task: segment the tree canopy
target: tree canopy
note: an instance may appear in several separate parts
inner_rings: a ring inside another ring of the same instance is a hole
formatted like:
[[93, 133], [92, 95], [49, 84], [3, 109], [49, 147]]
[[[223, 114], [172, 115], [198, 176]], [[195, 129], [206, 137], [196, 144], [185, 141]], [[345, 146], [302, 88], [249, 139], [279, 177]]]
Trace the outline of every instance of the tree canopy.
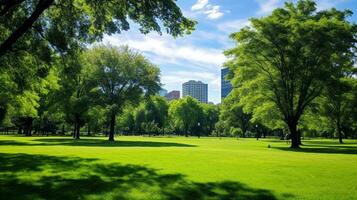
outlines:
[[263, 113], [261, 108], [265, 106], [265, 111], [278, 110], [280, 117], [289, 129], [292, 139], [291, 147], [299, 148], [299, 138], [297, 128], [300, 119], [306, 108], [320, 95], [329, 79], [334, 75], [334, 69], [340, 67], [341, 60], [347, 62], [352, 60], [355, 50], [357, 26], [348, 21], [347, 17], [351, 15], [350, 11], [340, 11], [335, 9], [316, 11], [316, 2], [309, 0], [300, 0], [295, 3], [289, 2], [285, 3], [285, 7], [274, 10], [271, 15], [257, 19], [251, 19], [251, 27], [247, 27], [238, 32], [231, 35], [232, 39], [236, 41], [236, 47], [226, 51], [226, 55], [232, 58], [226, 64], [234, 73], [232, 80], [233, 85], [238, 88], [240, 101], [244, 111], [252, 114], [254, 118]]

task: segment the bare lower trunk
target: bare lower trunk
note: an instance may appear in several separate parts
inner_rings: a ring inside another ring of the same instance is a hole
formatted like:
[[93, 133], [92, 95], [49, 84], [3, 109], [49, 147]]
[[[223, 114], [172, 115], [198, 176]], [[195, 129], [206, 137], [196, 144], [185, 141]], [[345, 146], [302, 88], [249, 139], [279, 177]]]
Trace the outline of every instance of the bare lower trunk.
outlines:
[[75, 139], [80, 139], [80, 126], [81, 125], [77, 124], [77, 127], [75, 135]]
[[31, 136], [32, 134], [32, 128], [33, 118], [31, 117], [29, 117], [25, 119], [25, 123], [24, 132], [26, 136]]
[[88, 127], [88, 131], [87, 135], [90, 136], [91, 134], [91, 128], [89, 124]]
[[341, 144], [343, 144], [343, 134], [342, 134], [340, 122], [338, 121], [336, 126], [336, 130], [338, 135], [340, 145]]
[[110, 128], [109, 137], [109, 141], [114, 141], [114, 133], [115, 129], [114, 131], [115, 125], [115, 117], [116, 117], [114, 113], [112, 113], [110, 123]]
[[75, 138], [77, 127], [77, 123], [75, 121], [74, 125], [73, 134], [73, 138]]
[[300, 148], [299, 145], [299, 138], [297, 130], [297, 123], [295, 122], [290, 122], [289, 125], [289, 129], [291, 136], [291, 148]]

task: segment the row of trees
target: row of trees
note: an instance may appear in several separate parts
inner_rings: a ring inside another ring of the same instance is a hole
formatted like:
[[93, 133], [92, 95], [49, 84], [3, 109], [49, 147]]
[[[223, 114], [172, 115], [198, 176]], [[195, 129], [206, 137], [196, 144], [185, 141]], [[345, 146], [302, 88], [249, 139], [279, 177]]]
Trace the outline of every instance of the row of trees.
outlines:
[[[88, 45], [101, 40], [105, 34], [113, 34], [130, 29], [132, 23], [138, 24], [140, 31], [144, 34], [155, 31], [161, 34], [163, 30], [175, 37], [190, 33], [194, 28], [196, 22], [184, 17], [175, 1], [159, 0], [146, 1], [118, 0], [109, 0], [101, 3], [91, 0], [5, 0], [0, 2], [0, 122], [2, 127], [17, 126], [20, 132], [30, 135], [33, 127], [44, 130], [50, 130], [55, 126], [53, 122], [60, 123], [62, 118], [69, 124], [73, 124], [76, 137], [79, 137], [79, 131], [96, 109], [104, 107], [110, 111], [110, 139], [113, 139], [113, 133], [116, 115], [128, 99], [135, 101], [136, 97], [150, 94], [159, 87], [159, 70], [140, 55], [127, 49], [97, 48], [88, 52], [83, 52]], [[106, 55], [105, 59], [97, 59], [102, 53]]]
[[116, 116], [122, 110], [124, 105], [132, 103], [137, 103], [142, 98], [156, 92], [160, 87], [159, 68], [152, 64], [140, 54], [131, 50], [127, 47], [116, 48], [109, 46], [97, 46], [89, 50], [65, 60], [60, 67], [52, 67], [49, 74], [45, 77], [43, 85], [15, 96], [15, 98], [9, 100], [4, 121], [9, 127], [13, 124], [19, 127], [20, 132], [23, 130], [26, 135], [31, 135], [33, 126], [33, 121], [36, 120], [40, 131], [42, 125], [46, 126], [46, 121], [51, 124], [54, 129], [57, 123], [67, 123], [73, 125], [73, 134], [75, 138], [79, 139], [81, 126], [90, 122], [89, 118], [96, 118], [95, 114], [89, 112], [91, 107], [93, 107], [93, 112], [97, 109], [104, 109], [106, 115], [109, 127], [109, 140], [114, 140], [114, 129], [116, 122]]
[[214, 126], [218, 120], [219, 112], [218, 107], [212, 104], [204, 104], [189, 96], [187, 97], [169, 102], [164, 97], [152, 96], [135, 108], [128, 107], [120, 119], [120, 123], [117, 125], [128, 134], [173, 134], [189, 136], [190, 135], [194, 136], [209, 135], [214, 131]]
[[129, 19], [140, 26], [141, 32], [157, 31], [161, 33], [161, 24], [173, 37], [192, 32], [195, 22], [184, 17], [174, 1], [158, 0], [141, 2], [114, 0], [99, 4], [92, 0], [72, 1], [36, 0], [32, 1], [0, 1], [0, 102], [0, 122], [2, 127], [18, 127], [20, 132], [29, 135], [34, 131], [62, 130], [62, 134], [71, 127], [75, 138], [79, 138], [81, 130], [85, 125], [89, 133], [102, 131], [108, 134], [110, 140], [114, 140], [115, 128], [134, 134], [175, 133], [186, 135], [214, 134], [223, 135], [259, 136], [283, 131], [291, 134], [292, 148], [298, 148], [302, 134], [315, 135], [335, 131], [342, 144], [342, 138], [356, 133], [356, 109], [357, 103], [356, 62], [357, 25], [348, 21], [351, 11], [340, 11], [335, 9], [316, 11], [316, 3], [311, 0], [300, 0], [295, 3], [286, 3], [285, 7], [274, 10], [271, 15], [257, 19], [251, 19], [251, 25], [231, 35], [237, 46], [224, 52], [230, 59], [225, 65], [230, 68], [229, 78], [234, 88], [229, 97], [225, 99], [220, 107], [200, 103], [189, 97], [168, 103], [164, 99], [151, 96], [160, 88], [159, 69], [138, 53], [131, 50], [126, 47], [96, 46], [87, 51], [85, 46], [101, 39], [104, 34], [112, 34], [129, 29]]

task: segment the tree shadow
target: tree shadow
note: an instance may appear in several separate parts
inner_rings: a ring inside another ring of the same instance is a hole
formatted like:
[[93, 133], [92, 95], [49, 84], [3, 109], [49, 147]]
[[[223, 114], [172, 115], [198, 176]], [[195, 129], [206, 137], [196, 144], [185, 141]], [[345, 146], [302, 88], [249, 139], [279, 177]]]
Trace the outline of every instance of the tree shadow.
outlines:
[[[241, 183], [232, 181], [200, 183], [187, 180], [182, 174], [163, 174], [154, 169], [136, 165], [104, 164], [95, 159], [86, 159], [74, 157], [59, 157], [40, 155], [18, 154], [10, 154], [0, 153], [0, 199], [56, 199], [124, 199], [213, 199], [257, 199], [272, 200], [277, 198], [270, 191], [262, 189], [255, 189]], [[284, 197], [293, 197], [291, 194]]]
[[304, 144], [301, 148], [297, 149], [293, 149], [289, 147], [273, 147], [273, 148], [282, 150], [287, 151], [297, 152], [310, 153], [319, 153], [338, 154], [357, 154], [357, 146], [353, 146], [333, 145], [314, 145]]
[[74, 146], [78, 146], [109, 147], [195, 147], [195, 145], [184, 144], [182, 143], [165, 142], [143, 141], [109, 141], [101, 139], [85, 139], [75, 140], [71, 138], [43, 138], [39, 139], [30, 140], [38, 143], [19, 142], [14, 140], [4, 140], [0, 141], [0, 145], [4, 145], [25, 146], [51, 146], [55, 145]]

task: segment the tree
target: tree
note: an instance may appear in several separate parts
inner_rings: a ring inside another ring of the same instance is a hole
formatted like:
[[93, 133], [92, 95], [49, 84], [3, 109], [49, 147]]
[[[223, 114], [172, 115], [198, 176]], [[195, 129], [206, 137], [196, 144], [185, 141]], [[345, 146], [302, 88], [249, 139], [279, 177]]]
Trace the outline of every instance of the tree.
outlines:
[[[31, 46], [36, 44], [33, 38], [48, 41], [48, 45], [53, 47], [54, 50], [60, 53], [65, 52], [70, 49], [99, 40], [103, 37], [103, 34], [109, 34], [119, 33], [130, 28], [128, 19], [140, 25], [140, 31], [143, 33], [154, 31], [161, 33], [161, 28], [159, 24], [163, 25], [168, 33], [174, 36], [178, 36], [186, 33], [190, 33], [193, 29], [195, 22], [183, 17], [181, 12], [174, 0], [152, 0], [148, 1], [122, 0], [110, 0], [101, 2], [90, 0], [31, 0], [27, 1], [23, 0], [5, 0], [0, 2], [0, 29], [1, 33], [0, 40], [0, 59], [11, 50], [19, 51], [28, 50]], [[25, 41], [30, 41], [31, 45], [24, 44]]]
[[[183, 98], [172, 102], [169, 107], [169, 114], [171, 119], [175, 125], [177, 127], [184, 131], [186, 137], [189, 137], [188, 136], [189, 131], [192, 135], [194, 129], [198, 128], [199, 124], [203, 124], [202, 122], [204, 117], [203, 110], [199, 102], [195, 99], [189, 96], [187, 96]], [[196, 134], [199, 134], [199, 130], [198, 133]]]
[[252, 113], [254, 119], [259, 111], [260, 107], [269, 107], [278, 109], [281, 118], [289, 129], [292, 141], [291, 148], [299, 148], [299, 134], [297, 128], [299, 121], [305, 110], [321, 93], [334, 69], [335, 64], [341, 59], [350, 60], [355, 49], [357, 26], [348, 22], [346, 18], [351, 15], [351, 11], [340, 11], [333, 9], [317, 12], [315, 3], [311, 0], [300, 0], [295, 4], [290, 2], [285, 4], [285, 8], [278, 8], [269, 16], [258, 19], [251, 19], [251, 27], [244, 28], [231, 36], [237, 43], [235, 48], [226, 51], [226, 55], [232, 58], [227, 64], [234, 72], [233, 85], [238, 88], [239, 98], [244, 110]]
[[214, 130], [215, 129], [215, 125], [218, 121], [219, 117], [219, 110], [218, 106], [211, 104], [201, 104], [203, 110], [204, 116], [203, 124], [201, 126], [204, 130], [206, 135], [207, 135], [211, 134]]
[[165, 128], [168, 116], [168, 105], [167, 101], [164, 97], [156, 96], [151, 96], [144, 102], [145, 116], [145, 122], [148, 123], [152, 122], [156, 124], [157, 128], [161, 129], [161, 130], [164, 135], [165, 131]]
[[80, 139], [80, 128], [84, 125], [87, 120], [91, 101], [92, 99], [91, 95], [93, 95], [91, 91], [96, 86], [96, 82], [94, 80], [94, 70], [92, 65], [88, 62], [87, 57], [87, 52], [83, 53], [79, 51], [64, 57], [64, 59], [61, 71], [61, 88], [54, 98], [57, 100], [57, 105], [61, 106], [65, 114], [67, 123], [73, 124], [74, 129], [73, 132], [73, 137], [76, 139]]
[[89, 52], [88, 59], [91, 64], [95, 67], [95, 78], [97, 85], [96, 91], [99, 95], [98, 100], [108, 109], [110, 120], [110, 124], [109, 141], [114, 141], [114, 132], [117, 114], [121, 111], [124, 105], [128, 103], [138, 103], [140, 97], [144, 94], [146, 95], [153, 94], [160, 89], [160, 81], [159, 77], [160, 69], [148, 61], [145, 57], [138, 53], [129, 49], [126, 45], [118, 48], [110, 46], [96, 46]]
[[239, 105], [239, 101], [238, 96], [234, 94], [233, 90], [223, 101], [221, 105], [220, 120], [224, 121], [227, 123], [222, 123], [228, 125], [227, 129], [234, 128], [239, 128], [242, 132], [242, 137], [246, 137], [246, 133], [249, 129], [251, 125], [251, 115], [244, 112], [242, 106]]
[[353, 76], [357, 75], [355, 71], [356, 70], [353, 66], [353, 60], [347, 60], [343, 57], [335, 63], [334, 68], [334, 72], [330, 78], [328, 83], [319, 102], [321, 107], [321, 114], [329, 119], [335, 130], [341, 144], [343, 143], [342, 124], [349, 126], [353, 125], [348, 123], [353, 116], [352, 116], [355, 109], [353, 105], [354, 96], [353, 91], [354, 82], [357, 82]]

